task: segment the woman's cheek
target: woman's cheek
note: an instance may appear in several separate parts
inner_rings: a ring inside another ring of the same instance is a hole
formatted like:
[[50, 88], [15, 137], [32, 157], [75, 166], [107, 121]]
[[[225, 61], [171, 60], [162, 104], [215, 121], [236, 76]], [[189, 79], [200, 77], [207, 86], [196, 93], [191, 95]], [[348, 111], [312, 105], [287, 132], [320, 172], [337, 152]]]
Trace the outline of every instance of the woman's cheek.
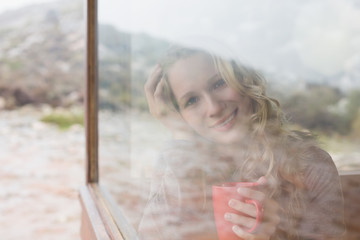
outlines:
[[196, 109], [197, 108], [192, 108], [194, 109], [188, 109], [188, 110], [183, 112], [182, 114], [183, 118], [188, 125], [194, 130], [199, 133], [203, 132], [203, 124], [204, 126], [203, 120]]

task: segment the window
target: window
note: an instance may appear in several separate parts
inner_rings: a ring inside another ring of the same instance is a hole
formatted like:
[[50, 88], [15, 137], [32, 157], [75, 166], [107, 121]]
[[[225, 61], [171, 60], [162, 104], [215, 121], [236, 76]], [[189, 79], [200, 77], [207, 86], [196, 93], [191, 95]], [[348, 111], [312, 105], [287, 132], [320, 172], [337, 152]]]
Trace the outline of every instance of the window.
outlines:
[[[164, 142], [172, 137], [166, 128], [148, 114], [147, 103], [143, 91], [144, 84], [149, 74], [171, 42], [196, 47], [214, 43], [215, 49], [220, 54], [232, 56], [235, 52], [242, 61], [260, 70], [268, 79], [270, 95], [278, 99], [291, 120], [291, 124], [316, 132], [325, 149], [329, 152], [342, 175], [344, 189], [348, 182], [359, 182], [358, 177], [360, 166], [358, 147], [360, 117], [359, 44], [359, 6], [352, 1], [314, 2], [282, 1], [273, 6], [273, 2], [223, 1], [197, 1], [193, 2], [181, 1], [104, 1], [88, 0], [87, 5], [88, 20], [87, 25], [88, 42], [87, 55], [87, 186], [82, 190], [83, 218], [83, 239], [134, 239], [149, 195], [151, 178], [156, 160]], [[350, 203], [358, 185], [348, 193], [344, 192], [347, 208], [358, 209]], [[357, 232], [360, 227], [351, 225], [351, 231]], [[218, 41], [226, 44], [219, 47]]]

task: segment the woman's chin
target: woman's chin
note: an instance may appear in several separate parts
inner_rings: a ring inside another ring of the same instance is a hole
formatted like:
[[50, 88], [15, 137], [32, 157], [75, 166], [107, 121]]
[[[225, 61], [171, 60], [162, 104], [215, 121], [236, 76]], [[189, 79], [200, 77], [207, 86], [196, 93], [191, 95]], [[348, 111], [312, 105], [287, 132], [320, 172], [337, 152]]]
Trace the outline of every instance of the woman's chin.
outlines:
[[234, 130], [235, 131], [223, 132], [220, 135], [219, 133], [213, 136], [212, 139], [215, 142], [219, 144], [227, 145], [231, 145], [236, 144], [243, 142], [246, 138], [245, 134], [242, 134], [242, 132], [237, 130], [236, 131]]

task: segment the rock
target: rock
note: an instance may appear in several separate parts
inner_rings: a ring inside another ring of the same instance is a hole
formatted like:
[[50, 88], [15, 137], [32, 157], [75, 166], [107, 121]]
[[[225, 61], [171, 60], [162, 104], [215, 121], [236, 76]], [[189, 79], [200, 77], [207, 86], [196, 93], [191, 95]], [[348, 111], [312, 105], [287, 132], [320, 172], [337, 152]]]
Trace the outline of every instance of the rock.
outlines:
[[65, 107], [69, 107], [77, 104], [82, 101], [82, 97], [80, 93], [78, 91], [74, 91], [70, 93], [65, 97], [64, 97], [62, 105]]
[[43, 115], [47, 115], [53, 112], [53, 108], [48, 104], [44, 103], [45, 104], [41, 104], [40, 107], [39, 105], [40, 111]]
[[8, 96], [6, 99], [5, 105], [5, 109], [10, 110], [12, 110], [16, 108], [16, 99], [12, 96]]
[[16, 88], [13, 92], [13, 95], [16, 101], [16, 105], [18, 106], [22, 106], [33, 102], [32, 96], [31, 98], [24, 90], [20, 88]]
[[6, 102], [4, 98], [2, 97], [0, 97], [0, 110], [1, 110], [5, 109], [6, 105]]
[[46, 124], [40, 121], [36, 121], [38, 122], [34, 122], [30, 125], [32, 125], [32, 129], [37, 131], [47, 129], [45, 128], [49, 128], [48, 124]]

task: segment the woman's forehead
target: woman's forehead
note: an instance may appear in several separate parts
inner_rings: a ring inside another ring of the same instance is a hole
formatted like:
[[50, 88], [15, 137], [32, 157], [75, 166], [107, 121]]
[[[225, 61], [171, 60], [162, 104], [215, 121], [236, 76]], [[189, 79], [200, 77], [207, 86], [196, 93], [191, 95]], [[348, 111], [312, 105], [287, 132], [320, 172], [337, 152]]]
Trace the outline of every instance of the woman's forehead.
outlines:
[[212, 76], [216, 73], [216, 70], [212, 58], [204, 54], [199, 53], [179, 60], [173, 64], [173, 66], [169, 69], [168, 74], [169, 81], [172, 82], [179, 80], [183, 81], [185, 80], [189, 80], [193, 81], [196, 80], [200, 81], [207, 77]]
[[168, 76], [168, 80], [174, 94], [177, 99], [179, 100], [191, 93], [195, 93], [209, 88], [209, 85], [213, 82], [214, 76], [217, 76], [217, 72], [212, 61], [212, 59], [204, 55], [199, 54], [183, 59], [179, 60], [170, 70]]

